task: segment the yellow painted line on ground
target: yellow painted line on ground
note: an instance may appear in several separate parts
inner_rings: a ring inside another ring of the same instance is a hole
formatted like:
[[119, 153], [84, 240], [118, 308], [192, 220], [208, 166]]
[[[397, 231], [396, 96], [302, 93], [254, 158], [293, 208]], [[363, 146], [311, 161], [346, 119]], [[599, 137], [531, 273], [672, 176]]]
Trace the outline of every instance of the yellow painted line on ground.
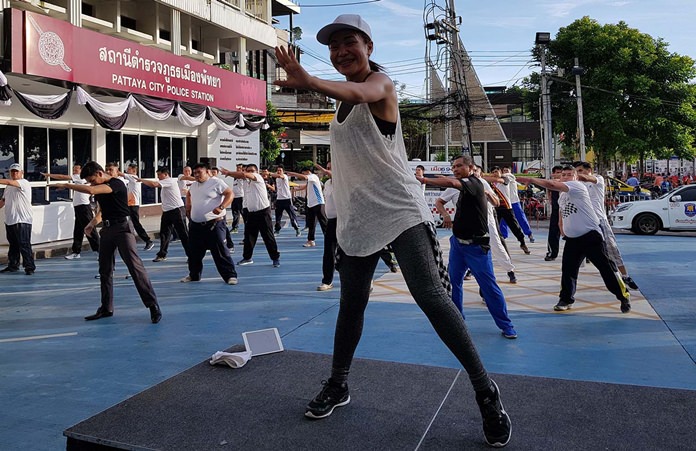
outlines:
[[0, 343], [16, 342], [45, 339], [52, 338], [58, 338], [62, 337], [75, 336], [79, 334], [76, 332], [72, 332], [70, 333], [53, 334], [47, 335], [42, 335], [23, 337], [19, 337], [4, 339], [0, 339]]

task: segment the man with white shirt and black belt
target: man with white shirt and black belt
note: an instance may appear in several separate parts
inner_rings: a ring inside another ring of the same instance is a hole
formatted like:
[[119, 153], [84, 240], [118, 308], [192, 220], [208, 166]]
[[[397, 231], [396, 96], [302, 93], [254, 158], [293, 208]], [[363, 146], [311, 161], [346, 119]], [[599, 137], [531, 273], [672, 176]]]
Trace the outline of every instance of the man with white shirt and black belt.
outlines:
[[[234, 197], [231, 208], [233, 218], [231, 228], [232, 226], [232, 233], [238, 233], [238, 229], [240, 218], [244, 216], [245, 214], [243, 210], [244, 186], [244, 181], [241, 179], [235, 179], [232, 186]], [[244, 172], [244, 164], [236, 164], [236, 172]]]
[[188, 262], [189, 274], [180, 280], [183, 283], [200, 281], [203, 268], [203, 260], [205, 256], [206, 250], [210, 250], [216, 269], [224, 281], [229, 285], [237, 285], [237, 273], [229, 250], [226, 246], [226, 234], [227, 228], [224, 220], [226, 215], [226, 208], [231, 204], [233, 195], [232, 190], [224, 181], [209, 174], [207, 163], [198, 163], [193, 166], [193, 176], [196, 180], [189, 188], [186, 205], [186, 214], [189, 219], [189, 244]]
[[160, 248], [153, 262], [158, 262], [165, 261], [167, 257], [169, 244], [171, 239], [173, 230], [175, 230], [180, 240], [186, 254], [188, 255], [188, 231], [185, 218], [186, 213], [185, 208], [180, 196], [180, 192], [178, 180], [170, 177], [169, 168], [162, 167], [157, 170], [157, 175], [158, 181], [154, 181], [136, 178], [136, 180], [152, 188], [161, 188], [160, 200], [163, 212], [161, 217], [160, 226]]
[[308, 229], [308, 234], [307, 241], [302, 247], [315, 247], [315, 238], [316, 222], [319, 222], [322, 232], [325, 233], [327, 224], [327, 219], [323, 207], [325, 203], [322, 186], [321, 182], [316, 174], [314, 174], [312, 168], [304, 168], [301, 173], [288, 171], [287, 174], [296, 178], [307, 181], [304, 187], [295, 189], [299, 191], [305, 190], [307, 198], [306, 221], [306, 225]]
[[0, 271], [2, 273], [18, 272], [20, 264], [20, 255], [22, 259], [26, 275], [33, 275], [36, 269], [31, 244], [31, 238], [33, 217], [31, 203], [31, 188], [29, 182], [25, 179], [22, 167], [15, 163], [9, 166], [10, 179], [0, 179], [0, 185], [6, 185], [0, 204], [0, 208], [6, 207], [5, 218], [5, 229], [9, 245], [8, 256], [8, 266]]
[[[91, 204], [90, 195], [76, 191], [72, 193], [73, 200], [74, 218], [73, 242], [70, 254], [66, 255], [64, 258], [69, 260], [78, 259], [81, 257], [82, 244], [85, 233], [84, 229], [94, 217], [94, 213]], [[74, 164], [72, 175], [45, 173], [41, 173], [47, 179], [52, 178], [56, 180], [60, 180], [71, 181], [77, 184], [88, 184], [85, 180], [80, 177], [80, 173], [82, 168], [81, 164]], [[99, 252], [99, 236], [96, 229], [92, 229], [91, 233], [86, 236], [92, 251]]]
[[141, 183], [138, 178], [138, 168], [137, 164], [132, 163], [129, 164], [125, 174], [119, 173], [120, 176], [124, 177], [127, 182], [128, 196], [130, 215], [134, 228], [137, 234], [145, 243], [144, 251], [151, 250], [155, 245], [141, 224], [139, 218], [139, 209], [142, 199], [142, 188]]
[[584, 183], [578, 181], [576, 169], [572, 166], [565, 166], [561, 174], [561, 181], [556, 181], [525, 177], [517, 178], [522, 183], [527, 184], [531, 183], [547, 189], [560, 192], [559, 201], [560, 213], [559, 224], [561, 232], [566, 241], [563, 253], [562, 262], [561, 290], [559, 296], [559, 302], [553, 308], [557, 311], [564, 311], [570, 309], [573, 304], [579, 269], [586, 256], [598, 270], [607, 288], [621, 303], [621, 313], [628, 313], [631, 309], [629, 294], [624, 283], [607, 254], [598, 219], [587, 188]]
[[280, 267], [280, 256], [273, 231], [270, 203], [267, 192], [266, 182], [259, 172], [256, 164], [247, 164], [244, 172], [221, 169], [222, 174], [245, 181], [244, 192], [244, 207], [247, 211], [245, 220], [243, 254], [243, 258], [237, 264], [241, 266], [253, 264], [252, 257], [259, 233], [263, 239], [266, 249], [274, 267]]
[[278, 165], [276, 168], [276, 173], [270, 173], [269, 176], [275, 179], [276, 198], [275, 209], [275, 233], [279, 235], [281, 228], [281, 221], [283, 212], [287, 212], [291, 225], [294, 229], [297, 237], [301, 235], [295, 211], [292, 202], [292, 196], [289, 183], [289, 178], [287, 174], [285, 174], [283, 165]]

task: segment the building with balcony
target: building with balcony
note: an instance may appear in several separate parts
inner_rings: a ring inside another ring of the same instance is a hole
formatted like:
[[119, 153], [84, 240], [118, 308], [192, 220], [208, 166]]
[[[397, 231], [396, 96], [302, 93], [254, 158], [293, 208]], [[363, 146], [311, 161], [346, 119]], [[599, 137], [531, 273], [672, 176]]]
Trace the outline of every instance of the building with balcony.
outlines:
[[[271, 50], [280, 42], [273, 17], [300, 13], [299, 7], [290, 0], [0, 0], [2, 11], [0, 40], [0, 175], [7, 176], [9, 164], [19, 162], [32, 185], [35, 216], [68, 219], [73, 213], [69, 203], [58, 201], [70, 194], [53, 188], [41, 177], [41, 172], [69, 174], [73, 164], [94, 160], [100, 163], [118, 162], [123, 170], [129, 163], [137, 163], [141, 178], [154, 177], [157, 167], [167, 166], [174, 176], [182, 172], [183, 166], [202, 160], [233, 167], [236, 162], [258, 162], [258, 135], [271, 91], [267, 81], [276, 69], [269, 64]], [[47, 232], [32, 239], [36, 242], [62, 238], [72, 227], [39, 227]], [[159, 204], [157, 190], [143, 186], [143, 204]]]

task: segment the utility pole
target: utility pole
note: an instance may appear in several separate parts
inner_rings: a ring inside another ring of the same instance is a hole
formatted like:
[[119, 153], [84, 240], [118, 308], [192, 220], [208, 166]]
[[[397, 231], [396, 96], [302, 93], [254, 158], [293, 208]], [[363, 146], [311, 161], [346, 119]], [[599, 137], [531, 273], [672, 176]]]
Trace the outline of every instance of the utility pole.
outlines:
[[583, 68], [579, 66], [579, 60], [576, 56], [574, 60], [574, 65], [572, 73], [575, 75], [577, 100], [578, 118], [577, 117], [578, 125], [580, 160], [582, 161], [586, 161], [586, 154], [585, 137], [584, 128], [583, 111], [580, 76], [583, 72]]
[[550, 41], [550, 33], [546, 32], [537, 32], [535, 42], [541, 51], [541, 76], [542, 118], [543, 138], [542, 142], [544, 150], [544, 170], [545, 178], [549, 179], [551, 175], [551, 169], [554, 160], [552, 123], [551, 116], [551, 106], [549, 90], [548, 75], [546, 68], [546, 54], [547, 46]]
[[463, 55], [460, 39], [454, 0], [449, 0], [448, 17], [449, 21], [445, 23], [445, 27], [450, 33], [450, 48], [453, 64], [452, 62], [451, 73], [454, 76], [457, 105], [459, 111], [461, 127], [462, 153], [471, 155], [473, 150], [471, 140], [470, 131], [468, 99], [468, 91], [464, 72]]

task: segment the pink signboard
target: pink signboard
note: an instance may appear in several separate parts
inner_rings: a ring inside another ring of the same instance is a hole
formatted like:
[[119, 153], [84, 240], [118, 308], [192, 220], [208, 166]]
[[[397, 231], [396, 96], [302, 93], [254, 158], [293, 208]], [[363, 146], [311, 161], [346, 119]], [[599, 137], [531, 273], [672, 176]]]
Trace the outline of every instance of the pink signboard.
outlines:
[[[24, 12], [24, 30], [25, 34], [24, 63], [25, 73], [87, 85], [199, 104], [256, 115], [266, 116], [266, 82], [160, 50], [77, 27], [67, 22], [29, 12]], [[13, 52], [13, 59], [18, 56]]]

